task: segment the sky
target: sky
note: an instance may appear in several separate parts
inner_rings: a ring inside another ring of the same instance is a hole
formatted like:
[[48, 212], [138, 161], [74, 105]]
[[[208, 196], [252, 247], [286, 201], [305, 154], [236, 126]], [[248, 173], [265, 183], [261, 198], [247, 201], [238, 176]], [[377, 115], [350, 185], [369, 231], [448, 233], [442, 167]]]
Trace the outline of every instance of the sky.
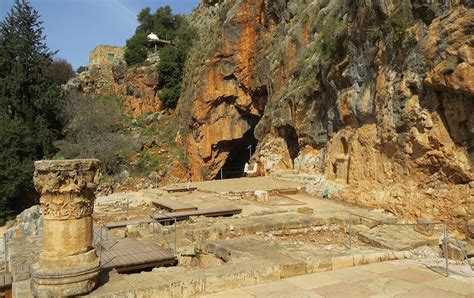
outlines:
[[[30, 0], [31, 5], [40, 13], [45, 31], [47, 46], [54, 51], [60, 51], [56, 56], [67, 59], [75, 68], [88, 65], [88, 55], [90, 51], [100, 44], [124, 46], [127, 39], [132, 36], [137, 25], [136, 17], [141, 10], [146, 7], [151, 7], [153, 11], [162, 6], [169, 5], [175, 13], [190, 13], [198, 4], [201, 0]], [[0, 0], [0, 20], [2, 21], [12, 6], [15, 0]]]

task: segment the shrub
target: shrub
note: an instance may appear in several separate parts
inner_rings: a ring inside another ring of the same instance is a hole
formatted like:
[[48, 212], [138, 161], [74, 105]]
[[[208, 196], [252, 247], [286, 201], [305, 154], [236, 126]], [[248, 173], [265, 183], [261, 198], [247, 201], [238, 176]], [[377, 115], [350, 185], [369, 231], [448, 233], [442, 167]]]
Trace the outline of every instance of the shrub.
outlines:
[[321, 30], [318, 41], [318, 49], [322, 55], [322, 58], [328, 61], [332, 58], [343, 49], [344, 42], [347, 35], [347, 25], [346, 21], [338, 19], [334, 17], [328, 17], [325, 24]]
[[124, 125], [120, 106], [117, 99], [113, 97], [99, 97], [97, 98], [89, 97], [76, 93], [71, 93], [67, 97], [64, 113], [64, 117], [66, 122], [65, 133], [65, 139], [56, 143], [60, 150], [58, 154], [59, 158], [96, 158], [101, 160], [104, 165], [104, 172], [107, 174], [114, 174], [120, 171], [122, 167], [127, 165], [127, 158], [134, 150], [132, 143], [124, 134]]
[[127, 42], [127, 47], [125, 53], [125, 60], [129, 66], [138, 65], [146, 61], [148, 53], [151, 49], [146, 36], [152, 32], [161, 38], [174, 41], [174, 46], [167, 46], [160, 50], [160, 61], [158, 68], [160, 81], [158, 86], [161, 90], [159, 96], [168, 108], [175, 108], [180, 97], [181, 93], [181, 83], [188, 52], [192, 45], [196, 32], [188, 23], [184, 17], [180, 15], [173, 15], [170, 6], [160, 7], [153, 15], [150, 11], [150, 8], [146, 8], [139, 13], [138, 18], [139, 24], [134, 35]]
[[90, 68], [87, 66], [79, 66], [76, 71], [77, 74], [79, 74], [83, 72], [88, 70]]
[[75, 76], [75, 73], [73, 69], [71, 64], [66, 60], [61, 58], [55, 58], [48, 68], [47, 72], [47, 76], [59, 86], [66, 84], [69, 80]]

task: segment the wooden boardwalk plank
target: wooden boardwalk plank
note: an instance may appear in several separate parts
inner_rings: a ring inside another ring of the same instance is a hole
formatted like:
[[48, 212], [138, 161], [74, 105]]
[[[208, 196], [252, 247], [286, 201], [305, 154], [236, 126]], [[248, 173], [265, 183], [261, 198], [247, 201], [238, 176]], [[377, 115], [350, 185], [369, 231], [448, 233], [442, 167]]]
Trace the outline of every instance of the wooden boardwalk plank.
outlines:
[[189, 204], [175, 200], [173, 200], [165, 198], [161, 198], [159, 199], [153, 200], [153, 204], [160, 208], [165, 210], [169, 212], [178, 212], [193, 211], [198, 209], [198, 208]]
[[159, 222], [165, 222], [172, 221], [175, 217], [177, 221], [181, 220], [185, 220], [192, 216], [203, 216], [212, 217], [227, 216], [231, 216], [242, 212], [242, 208], [230, 207], [217, 207], [213, 208], [209, 208], [183, 212], [173, 212], [166, 214], [156, 214], [151, 216]]
[[185, 187], [175, 186], [171, 186], [169, 187], [165, 187], [164, 190], [171, 193], [176, 192], [191, 192], [198, 189], [196, 188], [198, 187]]
[[175, 217], [177, 221], [181, 220], [185, 220], [192, 216], [220, 217], [221, 216], [231, 216], [242, 212], [242, 208], [230, 207], [214, 207], [216, 208], [199, 209], [199, 210], [183, 212], [174, 212], [166, 214], [167, 215], [162, 214], [158, 214], [152, 215], [154, 219], [160, 222], [165, 222], [172, 221]]
[[124, 238], [122, 239], [115, 239], [116, 243], [117, 244], [108, 249], [101, 250], [103, 251], [98, 253], [101, 257], [101, 264], [102, 268], [109, 269], [115, 268], [119, 272], [125, 272], [142, 269], [152, 268], [161, 265], [170, 265], [176, 263], [176, 258], [171, 250], [163, 248], [155, 244], [146, 244], [132, 238]]

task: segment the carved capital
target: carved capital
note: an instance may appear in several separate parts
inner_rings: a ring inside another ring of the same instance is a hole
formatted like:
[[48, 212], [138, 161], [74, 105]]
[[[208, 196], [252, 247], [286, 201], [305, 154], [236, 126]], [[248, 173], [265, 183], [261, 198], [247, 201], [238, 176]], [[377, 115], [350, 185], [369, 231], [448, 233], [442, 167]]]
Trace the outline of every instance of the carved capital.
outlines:
[[46, 219], [75, 219], [93, 215], [94, 193], [99, 183], [101, 164], [99, 160], [89, 159], [91, 160], [55, 160], [39, 161], [35, 162], [35, 171], [33, 179], [35, 187], [41, 196], [40, 202], [42, 211]]
[[65, 220], [70, 219], [77, 219], [89, 216], [92, 216], [93, 211], [94, 199], [89, 197], [80, 197], [70, 194], [66, 195], [45, 195], [41, 196], [40, 201], [40, 205], [41, 211], [45, 219]]

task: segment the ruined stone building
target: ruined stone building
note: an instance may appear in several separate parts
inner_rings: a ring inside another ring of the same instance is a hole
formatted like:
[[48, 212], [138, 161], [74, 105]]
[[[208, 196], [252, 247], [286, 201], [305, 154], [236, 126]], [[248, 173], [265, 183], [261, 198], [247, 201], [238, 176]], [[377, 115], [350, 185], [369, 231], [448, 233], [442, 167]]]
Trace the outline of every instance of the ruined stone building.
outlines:
[[90, 52], [89, 57], [89, 66], [100, 65], [108, 65], [112, 63], [117, 60], [122, 60], [124, 56], [124, 48], [119, 46], [99, 45]]

